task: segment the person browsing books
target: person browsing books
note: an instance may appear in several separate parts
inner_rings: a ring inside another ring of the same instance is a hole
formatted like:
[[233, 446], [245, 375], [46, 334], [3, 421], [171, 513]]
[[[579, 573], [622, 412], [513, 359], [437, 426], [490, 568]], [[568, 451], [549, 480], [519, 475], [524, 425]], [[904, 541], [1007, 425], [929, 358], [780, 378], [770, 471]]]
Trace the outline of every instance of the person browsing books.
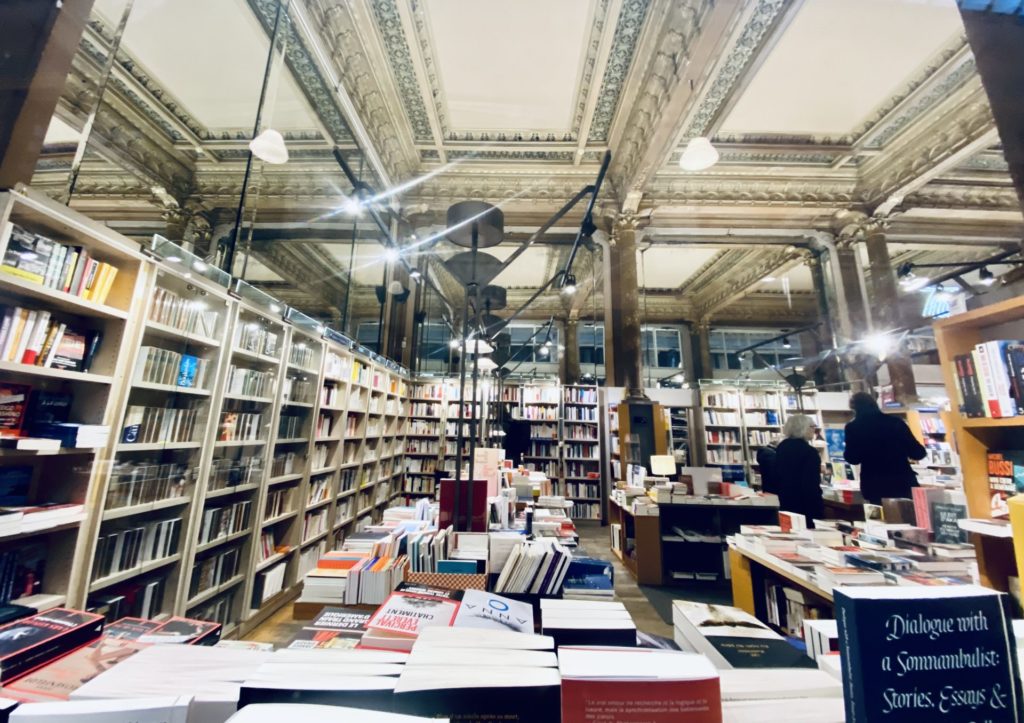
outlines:
[[908, 460], [922, 460], [926, 455], [926, 450], [915, 437], [905, 422], [897, 417], [883, 414], [873, 396], [865, 392], [857, 392], [850, 397], [850, 408], [855, 412], [855, 418], [845, 426], [845, 444], [844, 459], [851, 464], [860, 464], [861, 492], [865, 500], [876, 505], [881, 504], [882, 498], [911, 498], [911, 488], [917, 485], [917, 478]]
[[823, 517], [823, 503], [821, 486], [821, 458], [810, 442], [814, 437], [816, 426], [811, 418], [803, 414], [794, 414], [789, 416], [783, 429], [784, 438], [777, 446], [772, 467], [773, 483], [778, 493], [781, 510], [805, 515], [809, 529], [813, 526], [813, 519]]

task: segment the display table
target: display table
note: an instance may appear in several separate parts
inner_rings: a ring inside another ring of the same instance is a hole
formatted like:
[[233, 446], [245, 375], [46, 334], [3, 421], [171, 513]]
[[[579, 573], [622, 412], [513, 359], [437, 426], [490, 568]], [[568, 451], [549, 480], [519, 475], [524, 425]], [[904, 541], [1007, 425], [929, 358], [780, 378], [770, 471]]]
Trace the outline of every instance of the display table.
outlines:
[[759, 592], [764, 589], [764, 578], [774, 576], [783, 578], [805, 592], [831, 605], [833, 601], [832, 592], [823, 588], [796, 573], [775, 557], [756, 553], [749, 550], [738, 548], [735, 544], [729, 543], [729, 552], [733, 604], [763, 621], [768, 619], [764, 595]]

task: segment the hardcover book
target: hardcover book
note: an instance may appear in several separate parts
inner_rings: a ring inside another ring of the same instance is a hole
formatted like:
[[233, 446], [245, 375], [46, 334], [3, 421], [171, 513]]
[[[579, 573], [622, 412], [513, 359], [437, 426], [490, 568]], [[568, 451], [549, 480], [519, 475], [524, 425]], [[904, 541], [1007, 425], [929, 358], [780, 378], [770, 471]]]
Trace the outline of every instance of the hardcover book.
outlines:
[[990, 513], [992, 518], [1006, 518], [1010, 512], [1006, 500], [1012, 496], [1024, 492], [1024, 451], [1009, 450], [1007, 451], [990, 451], [987, 456], [987, 465], [990, 496]]
[[1016, 647], [1006, 594], [971, 585], [939, 587], [906, 587], [894, 586], [836, 590], [835, 597], [847, 723], [865, 723], [886, 720], [913, 722], [947, 721], [953, 723], [1020, 721], [1024, 713]]
[[28, 701], [67, 700], [72, 693], [87, 682], [143, 649], [146, 646], [135, 641], [104, 636], [98, 640], [50, 663], [4, 687], [6, 694]]
[[23, 675], [99, 637], [103, 626], [103, 616], [60, 608], [52, 610], [19, 620], [0, 627], [0, 682], [6, 682]]
[[491, 628], [523, 633], [534, 633], [533, 605], [483, 591], [475, 590], [466, 590], [454, 621], [454, 627]]
[[367, 623], [367, 629], [378, 635], [406, 638], [415, 638], [423, 628], [434, 626], [451, 626], [459, 609], [461, 591], [449, 590], [402, 583], [385, 601]]
[[31, 389], [30, 385], [3, 383], [0, 387], [0, 436], [16, 437], [21, 435], [22, 428], [26, 413], [28, 400]]
[[159, 644], [182, 644], [212, 646], [218, 642], [220, 638], [222, 627], [220, 623], [197, 620], [180, 617], [172, 617], [158, 628], [142, 635], [138, 638], [139, 642]]
[[813, 662], [758, 619], [735, 607], [707, 604], [676, 600], [673, 604], [673, 620], [677, 643], [707, 655], [718, 669], [741, 668], [812, 667]]

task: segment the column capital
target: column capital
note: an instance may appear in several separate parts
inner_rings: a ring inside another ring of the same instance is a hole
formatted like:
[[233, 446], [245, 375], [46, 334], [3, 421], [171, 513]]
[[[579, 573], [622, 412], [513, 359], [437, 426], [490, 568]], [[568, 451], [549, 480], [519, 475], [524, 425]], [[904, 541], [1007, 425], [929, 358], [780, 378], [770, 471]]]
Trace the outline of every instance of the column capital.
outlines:
[[851, 248], [855, 243], [866, 241], [869, 237], [883, 236], [890, 222], [889, 217], [879, 216], [870, 216], [862, 211], [856, 210], [845, 210], [835, 213], [831, 220], [832, 229], [835, 234], [836, 246], [841, 249]]
[[[635, 233], [647, 227], [650, 222], [650, 218], [649, 214], [641, 214], [629, 212], [621, 212], [611, 218], [610, 229], [610, 245], [615, 246], [623, 237], [623, 233]], [[634, 235], [634, 244], [636, 240]]]

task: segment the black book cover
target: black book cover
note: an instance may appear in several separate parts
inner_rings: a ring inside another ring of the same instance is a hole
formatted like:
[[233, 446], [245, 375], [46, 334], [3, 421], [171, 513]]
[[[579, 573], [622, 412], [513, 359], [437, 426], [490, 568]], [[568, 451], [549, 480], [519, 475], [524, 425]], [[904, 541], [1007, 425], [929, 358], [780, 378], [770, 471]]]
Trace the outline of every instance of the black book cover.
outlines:
[[379, 689], [368, 689], [364, 688], [349, 690], [336, 688], [314, 689], [297, 689], [290, 687], [261, 686], [258, 682], [245, 682], [240, 689], [238, 708], [253, 704], [303, 704], [328, 705], [391, 712], [393, 710], [394, 684], [398, 678], [382, 678], [386, 686]]
[[103, 625], [102, 616], [84, 612], [57, 608], [0, 627], [0, 682], [7, 682], [99, 638]]
[[927, 589], [895, 587], [887, 588], [837, 589], [835, 597], [847, 723], [864, 723], [887, 720], [912, 723], [940, 721], [952, 723], [1009, 723], [1022, 720], [1024, 705], [1007, 595], [979, 587], [967, 585]]
[[1006, 347], [1006, 362], [1010, 377], [1011, 387], [1011, 394], [1016, 403], [1018, 414], [1024, 414], [1024, 345], [1020, 344], [1011, 344]]
[[554, 640], [556, 647], [569, 646], [599, 646], [636, 647], [636, 628], [562, 628], [543, 626], [543, 634], [551, 636]]
[[497, 720], [506, 723], [559, 723], [561, 719], [561, 685], [527, 686], [460, 686], [453, 680], [451, 687], [416, 690], [404, 690], [401, 680], [394, 696], [394, 712], [431, 718], [444, 717], [460, 723], [492, 723]]
[[26, 425], [30, 434], [34, 434], [33, 429], [39, 425], [60, 424], [69, 422], [73, 395], [69, 393], [47, 391], [38, 389], [34, 389], [31, 393], [26, 411]]

